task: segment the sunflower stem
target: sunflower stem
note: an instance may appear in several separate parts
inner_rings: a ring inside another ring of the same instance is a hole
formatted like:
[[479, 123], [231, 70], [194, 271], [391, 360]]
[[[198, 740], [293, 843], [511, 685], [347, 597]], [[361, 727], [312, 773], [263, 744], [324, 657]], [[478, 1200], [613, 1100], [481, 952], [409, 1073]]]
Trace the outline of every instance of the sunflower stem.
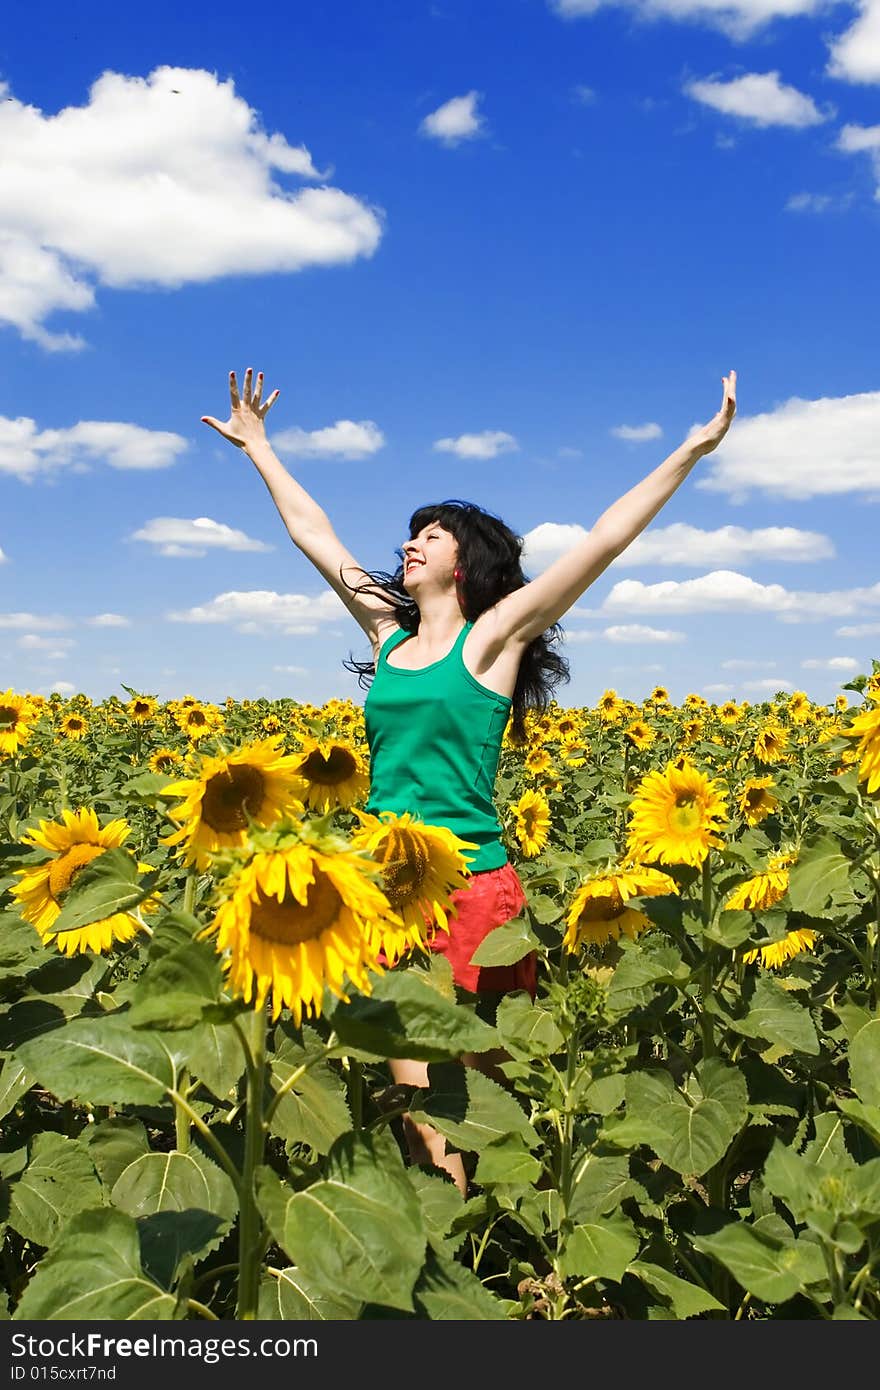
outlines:
[[[699, 978], [701, 999], [700, 1020], [704, 1058], [713, 1056], [715, 1052], [714, 1030], [712, 1016], [707, 1006], [714, 989], [712, 962], [712, 947], [703, 943], [704, 957], [699, 972]], [[708, 854], [702, 864], [702, 908], [701, 917], [704, 934], [712, 923], [713, 902], [711, 872]]]
[[239, 1222], [239, 1266], [237, 1320], [257, 1320], [258, 1309], [259, 1275], [263, 1248], [262, 1220], [257, 1206], [254, 1187], [256, 1173], [263, 1161], [266, 1133], [266, 1123], [263, 1111], [266, 1061], [266, 1010], [262, 1007], [253, 1011], [250, 1020], [250, 1065], [248, 1070], [244, 1165], [242, 1174]]

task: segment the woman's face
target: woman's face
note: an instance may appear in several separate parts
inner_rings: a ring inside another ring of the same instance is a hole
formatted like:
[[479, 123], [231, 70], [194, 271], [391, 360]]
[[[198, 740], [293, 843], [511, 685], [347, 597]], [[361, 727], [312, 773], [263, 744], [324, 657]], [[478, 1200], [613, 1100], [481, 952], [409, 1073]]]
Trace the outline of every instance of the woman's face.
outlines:
[[458, 556], [458, 545], [454, 536], [437, 523], [431, 523], [426, 526], [414, 537], [401, 546], [404, 558], [403, 584], [407, 591], [417, 591], [424, 588], [427, 580], [444, 586], [452, 579]]

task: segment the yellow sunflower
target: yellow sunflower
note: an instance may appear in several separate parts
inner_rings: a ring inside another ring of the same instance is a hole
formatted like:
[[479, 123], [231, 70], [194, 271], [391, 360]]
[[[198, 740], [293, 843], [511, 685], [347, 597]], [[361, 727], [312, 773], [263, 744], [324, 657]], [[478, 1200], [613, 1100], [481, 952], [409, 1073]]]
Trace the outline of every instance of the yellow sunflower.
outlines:
[[183, 760], [181, 754], [173, 749], [166, 747], [160, 747], [149, 757], [148, 764], [149, 770], [162, 774], [167, 774], [174, 768], [181, 764]]
[[381, 970], [378, 960], [384, 923], [394, 926], [394, 916], [381, 889], [371, 879], [374, 865], [362, 855], [337, 849], [325, 854], [314, 845], [281, 834], [276, 849], [255, 851], [218, 889], [219, 906], [210, 924], [200, 934], [201, 938], [215, 935], [218, 954], [229, 953], [224, 965], [230, 992], [260, 1010], [271, 993], [273, 1020], [286, 1005], [298, 1028], [304, 1015], [320, 1016], [324, 989], [347, 1001], [347, 985], [371, 993], [370, 970]]
[[735, 725], [742, 718], [742, 711], [736, 701], [732, 700], [728, 700], [718, 707], [717, 712], [717, 716], [722, 723], [729, 726]]
[[616, 723], [621, 717], [624, 710], [624, 703], [612, 687], [604, 691], [596, 706], [602, 723]]
[[804, 951], [812, 951], [818, 935], [810, 929], [802, 928], [790, 932], [781, 940], [746, 952], [743, 956], [743, 961], [747, 964], [755, 962], [759, 957], [762, 965], [767, 968], [779, 968], [788, 961]]
[[634, 747], [641, 751], [650, 748], [656, 739], [656, 733], [650, 726], [643, 721], [637, 721], [625, 728], [624, 736]]
[[282, 732], [282, 722], [276, 714], [270, 714], [261, 720], [261, 727], [270, 735], [278, 734]]
[[681, 737], [683, 745], [688, 746], [699, 740], [702, 736], [704, 731], [704, 721], [698, 717], [694, 717], [684, 721], [681, 731]]
[[773, 778], [769, 776], [747, 779], [737, 799], [738, 808], [749, 826], [753, 826], [758, 824], [778, 808], [778, 801], [769, 790], [775, 786]]
[[661, 685], [656, 685], [647, 698], [648, 703], [655, 704], [668, 704], [670, 700], [669, 694], [667, 689]]
[[31, 732], [31, 725], [34, 715], [27, 697], [15, 695], [11, 688], [0, 695], [0, 756], [13, 754], [26, 742]]
[[766, 721], [759, 731], [754, 744], [753, 750], [756, 760], [764, 764], [768, 764], [786, 761], [785, 749], [789, 739], [788, 733], [776, 719], [772, 718]]
[[218, 709], [210, 705], [205, 705], [197, 702], [179, 710], [175, 716], [179, 727], [193, 743], [222, 730], [224, 723], [223, 717]]
[[330, 736], [322, 739], [302, 734], [302, 748], [292, 755], [304, 788], [303, 794], [308, 806], [320, 814], [339, 808], [350, 809], [354, 804], [365, 800], [369, 791], [370, 780], [368, 765], [364, 754], [350, 741]]
[[653, 924], [644, 913], [627, 905], [631, 898], [641, 896], [655, 896], [678, 892], [673, 878], [645, 865], [626, 864], [617, 869], [593, 875], [576, 890], [566, 917], [567, 926], [563, 944], [570, 953], [587, 944], [602, 945], [623, 935], [633, 939]]
[[157, 701], [154, 697], [138, 696], [132, 698], [125, 707], [132, 721], [138, 724], [143, 724], [150, 721], [156, 712]]
[[584, 738], [576, 735], [566, 735], [560, 746], [560, 757], [564, 765], [569, 768], [577, 768], [585, 765], [590, 751], [590, 745]]
[[303, 812], [304, 783], [297, 773], [297, 758], [280, 752], [278, 737], [247, 743], [223, 757], [203, 757], [195, 775], [169, 784], [162, 795], [183, 798], [182, 803], [169, 811], [170, 818], [182, 823], [181, 828], [161, 842], [168, 845], [184, 844], [184, 863], [203, 869], [209, 864], [211, 854], [219, 850], [244, 846], [250, 822], [266, 827], [284, 815], [300, 816]]
[[791, 694], [787, 704], [787, 712], [793, 724], [798, 725], [803, 725], [809, 720], [812, 710], [811, 702], [805, 691], [796, 691]]
[[369, 853], [381, 867], [383, 892], [400, 923], [396, 926], [382, 925], [382, 949], [391, 965], [414, 946], [422, 947], [434, 934], [437, 927], [448, 932], [448, 917], [457, 915], [450, 895], [470, 884], [468, 860], [463, 851], [478, 849], [476, 843], [463, 841], [447, 828], [422, 822], [408, 813], [381, 812], [378, 816], [353, 808], [362, 828], [351, 835], [351, 849]]
[[859, 739], [858, 746], [845, 751], [851, 755], [851, 761], [860, 760], [859, 773], [859, 781], [867, 781], [867, 794], [872, 795], [880, 786], [880, 690], [870, 692], [868, 697], [874, 704], [874, 708], [866, 709], [855, 718], [849, 728], [844, 730], [844, 736]]
[[[49, 944], [57, 934], [51, 929], [60, 914], [64, 896], [81, 868], [109, 849], [121, 846], [131, 831], [124, 819], [113, 820], [101, 828], [94, 810], [87, 808], [74, 812], [64, 809], [61, 821], [40, 821], [39, 826], [22, 837], [24, 843], [49, 850], [52, 857], [38, 865], [14, 871], [22, 881], [11, 889], [12, 896], [20, 903], [22, 917], [36, 928], [44, 944]], [[129, 941], [144, 925], [129, 912], [120, 912], [75, 930], [64, 932], [57, 936], [57, 948], [68, 956], [88, 951], [103, 952], [115, 942]], [[152, 910], [156, 905], [154, 899], [142, 904], [144, 910]], [[140, 872], [150, 872], [150, 864], [139, 863]]]
[[547, 844], [551, 822], [550, 808], [547, 799], [540, 791], [526, 790], [512, 808], [515, 819], [515, 834], [525, 857], [529, 858], [537, 856]]
[[61, 735], [69, 740], [76, 741], [82, 740], [88, 730], [88, 721], [82, 716], [76, 713], [70, 713], [61, 722], [59, 731]]
[[524, 765], [526, 771], [533, 775], [539, 775], [547, 771], [552, 765], [552, 758], [546, 747], [539, 745], [532, 748], [525, 758]]
[[628, 833], [628, 854], [632, 859], [674, 864], [685, 864], [697, 867], [703, 863], [711, 847], [721, 847], [722, 842], [718, 834], [727, 816], [725, 792], [683, 756], [677, 762], [668, 764], [664, 772], [651, 771], [640, 781], [630, 806], [630, 823]]
[[788, 891], [790, 866], [795, 862], [796, 855], [792, 853], [783, 853], [770, 858], [766, 870], [754, 876], [737, 887], [724, 904], [724, 910], [739, 910], [756, 911], [771, 908], [783, 898]]

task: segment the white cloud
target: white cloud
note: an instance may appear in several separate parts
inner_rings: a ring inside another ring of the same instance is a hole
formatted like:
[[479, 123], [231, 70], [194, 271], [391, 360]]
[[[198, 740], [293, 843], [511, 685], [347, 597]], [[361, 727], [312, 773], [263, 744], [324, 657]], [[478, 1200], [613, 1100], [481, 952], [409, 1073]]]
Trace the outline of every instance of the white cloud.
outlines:
[[168, 612], [169, 621], [200, 624], [227, 624], [235, 626], [241, 633], [258, 634], [280, 630], [285, 635], [310, 635], [318, 632], [323, 623], [338, 620], [341, 612], [348, 612], [334, 591], [328, 589], [317, 598], [299, 594], [283, 594], [259, 591], [231, 591], [218, 595], [207, 603], [184, 610]]
[[308, 668], [295, 665], [274, 665], [272, 668], [274, 672], [297, 675], [303, 675], [308, 674]]
[[832, 541], [820, 533], [799, 530], [792, 527], [771, 527], [751, 531], [730, 524], [712, 531], [704, 531], [684, 523], [674, 523], [665, 527], [651, 528], [644, 532], [612, 563], [616, 566], [653, 565], [701, 566], [709, 564], [726, 566], [751, 560], [802, 562], [834, 557]]
[[452, 453], [462, 458], [490, 459], [500, 454], [519, 450], [519, 445], [514, 436], [506, 432], [485, 430], [480, 433], [467, 433], [454, 438], [444, 438], [434, 442], [433, 450]]
[[667, 20], [697, 24], [720, 30], [733, 40], [745, 40], [777, 18], [813, 15], [826, 9], [825, 0], [548, 0], [550, 8], [563, 18], [572, 19], [591, 15], [600, 9], [613, 5], [633, 11], [637, 18], [646, 21]]
[[557, 451], [557, 457], [565, 459], [579, 459], [583, 457], [583, 450], [579, 448], [570, 446], [560, 446]]
[[205, 555], [208, 549], [225, 549], [235, 551], [270, 551], [273, 547], [260, 541], [250, 538], [246, 534], [206, 517], [189, 520], [180, 518], [160, 517], [152, 519], [132, 534], [131, 539], [146, 541], [158, 548], [158, 553], [163, 556], [190, 557]]
[[732, 685], [721, 682], [722, 683], [713, 683], [707, 684], [702, 687], [702, 693], [706, 695], [715, 694], [726, 694], [730, 692], [735, 688]]
[[366, 420], [357, 422], [349, 420], [338, 420], [331, 426], [309, 431], [294, 427], [273, 436], [272, 443], [279, 452], [301, 457], [326, 457], [337, 456], [348, 459], [361, 459], [377, 452], [385, 444], [385, 437], [374, 421]]
[[826, 211], [833, 201], [830, 195], [821, 195], [805, 193], [790, 196], [785, 205], [785, 211], [804, 212], [813, 212], [820, 213]]
[[600, 634], [596, 632], [584, 631], [570, 631], [566, 629], [564, 632], [564, 640], [566, 644], [577, 643], [584, 643], [597, 640]]
[[[96, 285], [141, 289], [207, 282], [225, 275], [288, 273], [316, 265], [346, 263], [374, 252], [381, 236], [381, 214], [361, 201], [325, 183], [332, 171], [319, 172], [305, 146], [291, 146], [283, 134], [263, 131], [257, 113], [235, 91], [234, 83], [205, 70], [158, 66], [146, 78], [106, 71], [91, 85], [86, 103], [47, 113], [16, 99], [7, 84], [0, 84], [0, 139], [4, 152], [4, 193], [0, 215], [0, 320], [16, 326], [23, 336], [53, 350], [81, 347], [78, 337], [50, 332], [44, 322], [55, 310], [84, 311], [94, 304]], [[290, 191], [277, 176], [310, 180], [323, 186]]]
[[880, 83], [880, 0], [858, 0], [859, 16], [843, 34], [831, 40], [829, 47], [830, 58], [827, 69], [829, 76], [845, 81], [856, 83]]
[[800, 500], [816, 496], [860, 492], [871, 493], [880, 488], [880, 390], [841, 397], [809, 400], [793, 397], [771, 411], [737, 420], [711, 457], [708, 474], [696, 479], [696, 488], [727, 493], [735, 503], [745, 500], [751, 491]]
[[47, 692], [42, 693], [58, 693], [62, 695], [73, 695], [77, 690], [77, 686], [67, 681], [60, 680], [53, 683]]
[[15, 640], [16, 644], [24, 650], [39, 652], [47, 656], [64, 656], [76, 643], [74, 639], [68, 638], [51, 637], [47, 638], [34, 634], [26, 634]]
[[572, 90], [572, 96], [577, 103], [583, 105], [591, 105], [597, 100], [597, 94], [594, 88], [584, 84], [576, 84]]
[[8, 558], [0, 547], [0, 564], [6, 563], [8, 562]]
[[878, 185], [875, 197], [880, 199], [880, 124], [870, 127], [864, 127], [848, 123], [843, 128], [837, 140], [837, 148], [846, 153], [855, 153], [866, 152], [871, 156]]
[[98, 627], [112, 627], [117, 628], [130, 626], [130, 620], [124, 616], [110, 612], [99, 614], [85, 620], [88, 625]]
[[13, 612], [9, 613], [0, 613], [0, 629], [33, 629], [47, 631], [68, 628], [71, 624], [69, 620], [59, 615], [51, 615], [41, 616], [26, 612]]
[[[756, 559], [778, 562], [803, 562], [834, 557], [834, 548], [829, 538], [819, 533], [788, 527], [761, 528], [752, 531], [731, 525], [707, 532], [686, 523], [673, 523], [667, 526], [649, 528], [634, 540], [612, 563], [610, 568], [646, 565], [693, 567], [722, 564], [730, 565]], [[523, 564], [531, 571], [544, 568], [588, 535], [588, 530], [580, 525], [545, 522], [538, 525], [524, 536]]]
[[482, 95], [477, 91], [473, 90], [466, 94], [452, 98], [424, 118], [419, 127], [421, 134], [437, 139], [448, 146], [454, 146], [463, 140], [479, 136], [484, 130], [484, 118], [477, 111], [477, 105]]
[[773, 669], [778, 664], [774, 661], [770, 661], [746, 659], [728, 659], [721, 663], [722, 669], [731, 670]]
[[736, 116], [762, 127], [779, 126], [802, 128], [820, 124], [834, 114], [833, 110], [821, 114], [811, 98], [780, 82], [778, 70], [766, 73], [749, 73], [726, 82], [713, 80], [694, 80], [685, 84], [684, 91], [698, 101], [724, 114]]
[[167, 431], [149, 430], [137, 425], [122, 422], [82, 421], [68, 428], [39, 430], [34, 420], [27, 417], [11, 418], [0, 416], [0, 473], [10, 473], [25, 481], [32, 481], [37, 475], [48, 475], [65, 468], [85, 473], [93, 462], [103, 462], [117, 470], [146, 470], [170, 467], [189, 446], [183, 436]]
[[605, 628], [602, 634], [608, 640], [617, 643], [660, 643], [679, 642], [685, 640], [685, 634], [677, 631], [657, 629], [647, 626], [636, 624], [616, 625]]
[[870, 636], [875, 636], [880, 635], [880, 623], [868, 623], [859, 625], [843, 626], [836, 629], [834, 635], [838, 637], [851, 638], [855, 639]]
[[790, 691], [794, 689], [793, 684], [787, 680], [772, 678], [767, 679], [756, 680], [743, 683], [742, 689], [760, 693], [767, 692], [775, 693], [776, 691], [785, 690]]
[[613, 428], [609, 431], [612, 435], [622, 439], [637, 442], [644, 442], [661, 437], [663, 433], [661, 426], [653, 421], [639, 426], [621, 425]]
[[706, 612], [761, 613], [796, 622], [846, 616], [865, 606], [880, 606], [880, 582], [869, 588], [824, 592], [794, 592], [776, 584], [762, 584], [735, 571], [719, 570], [694, 579], [647, 584], [634, 580], [618, 581], [604, 601], [603, 612], [670, 613]]
[[825, 670], [833, 672], [839, 671], [846, 672], [859, 670], [861, 665], [855, 658], [847, 657], [836, 657], [827, 659], [819, 659], [815, 658], [803, 660], [800, 665], [806, 669]]

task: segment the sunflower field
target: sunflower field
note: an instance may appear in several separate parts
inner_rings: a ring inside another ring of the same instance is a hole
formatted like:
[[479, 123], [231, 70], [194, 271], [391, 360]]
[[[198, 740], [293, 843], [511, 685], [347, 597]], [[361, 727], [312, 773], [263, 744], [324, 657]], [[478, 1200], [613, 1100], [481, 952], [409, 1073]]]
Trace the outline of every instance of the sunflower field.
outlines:
[[[450, 894], [467, 881], [467, 848], [447, 830], [404, 816], [368, 816], [369, 765], [361, 707], [349, 702], [159, 700], [137, 691], [101, 702], [0, 691], [0, 1218], [3, 1242], [3, 1317], [14, 1320], [700, 1319], [877, 1319], [880, 1314], [880, 661], [826, 706], [784, 691], [762, 704], [711, 704], [695, 693], [675, 707], [661, 686], [639, 705], [608, 689], [593, 708], [551, 707], [528, 718], [524, 743], [505, 736], [495, 793], [508, 853], [529, 895], [526, 911], [485, 939], [473, 960], [491, 967], [538, 952], [538, 994], [510, 993], [495, 1008], [457, 988], [430, 935], [448, 930]], [[402, 1118], [407, 1111], [464, 1156], [468, 1196], [442, 1170], [409, 1162]], [[389, 1058], [426, 1061], [428, 1088], [394, 1085]], [[507, 1055], [494, 1078], [459, 1060], [498, 1047]]]

